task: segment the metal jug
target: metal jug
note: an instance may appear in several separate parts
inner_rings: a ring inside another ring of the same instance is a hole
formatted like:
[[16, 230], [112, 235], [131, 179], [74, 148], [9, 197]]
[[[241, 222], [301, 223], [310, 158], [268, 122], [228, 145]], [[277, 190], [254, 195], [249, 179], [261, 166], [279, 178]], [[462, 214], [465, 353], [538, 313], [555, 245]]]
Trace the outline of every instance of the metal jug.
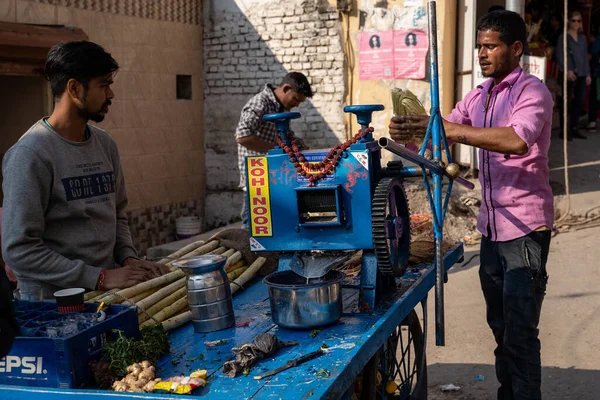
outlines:
[[188, 302], [192, 315], [192, 322], [196, 333], [203, 333], [227, 329], [235, 324], [235, 320], [230, 287], [230, 282], [224, 269], [227, 258], [220, 255], [204, 255], [184, 258], [172, 263], [187, 274], [187, 288]]

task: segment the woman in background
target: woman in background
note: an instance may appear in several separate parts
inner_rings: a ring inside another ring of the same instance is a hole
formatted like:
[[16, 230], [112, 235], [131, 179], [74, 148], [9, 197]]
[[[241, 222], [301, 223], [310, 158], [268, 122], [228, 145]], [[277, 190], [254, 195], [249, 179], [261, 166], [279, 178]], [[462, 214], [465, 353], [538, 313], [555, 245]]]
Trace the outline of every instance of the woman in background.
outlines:
[[587, 137], [578, 132], [578, 128], [579, 118], [582, 114], [585, 97], [585, 93], [586, 85], [590, 85], [591, 79], [588, 58], [586, 37], [582, 33], [582, 17], [580, 13], [576, 11], [570, 14], [568, 23], [567, 44], [567, 54], [563, 55], [563, 47], [564, 33], [559, 36], [556, 46], [556, 59], [560, 73], [559, 78], [562, 87], [564, 60], [565, 56], [567, 59], [567, 101], [568, 105], [567, 110], [567, 122], [563, 121], [563, 101], [560, 102], [560, 106], [561, 130], [558, 137], [563, 138], [563, 128], [565, 123], [569, 124], [567, 135], [569, 141], [573, 138], [587, 139]]

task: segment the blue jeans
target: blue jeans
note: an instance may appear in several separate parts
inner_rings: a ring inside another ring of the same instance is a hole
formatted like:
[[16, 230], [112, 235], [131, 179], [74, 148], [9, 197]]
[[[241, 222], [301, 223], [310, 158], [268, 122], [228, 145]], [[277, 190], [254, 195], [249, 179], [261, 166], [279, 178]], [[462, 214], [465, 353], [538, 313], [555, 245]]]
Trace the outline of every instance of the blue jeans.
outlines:
[[240, 216], [241, 216], [242, 225], [241, 229], [248, 229], [249, 227], [248, 223], [249, 219], [248, 200], [248, 193], [244, 189], [243, 194], [243, 201], [242, 208]]
[[498, 391], [498, 400], [532, 400], [541, 399], [541, 371], [540, 346], [538, 325], [548, 277], [546, 267], [551, 237], [551, 231], [541, 231], [507, 242], [494, 242], [483, 237], [481, 243], [481, 264], [479, 274], [487, 308], [487, 321], [494, 335], [497, 345], [495, 352], [497, 378], [501, 385]]

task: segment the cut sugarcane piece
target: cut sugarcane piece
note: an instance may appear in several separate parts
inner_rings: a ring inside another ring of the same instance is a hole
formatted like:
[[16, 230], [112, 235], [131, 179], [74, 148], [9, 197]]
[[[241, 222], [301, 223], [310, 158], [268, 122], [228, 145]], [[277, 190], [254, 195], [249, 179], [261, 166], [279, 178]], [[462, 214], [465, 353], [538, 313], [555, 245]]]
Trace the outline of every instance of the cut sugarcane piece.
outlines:
[[142, 310], [146, 310], [150, 307], [158, 302], [186, 285], [186, 278], [184, 277], [162, 288], [155, 293], [144, 299], [143, 299], [136, 304], [138, 308], [138, 313], [142, 313]]
[[254, 277], [267, 260], [263, 257], [258, 257], [243, 274], [230, 284], [231, 291], [233, 295], [239, 288], [245, 284]]
[[126, 298], [130, 298], [154, 288], [158, 287], [162, 287], [180, 279], [185, 276], [184, 272], [180, 270], [176, 270], [156, 278], [138, 284], [129, 288], [121, 290], [117, 294]]
[[186, 296], [176, 301], [170, 305], [164, 308], [157, 313], [153, 315], [153, 319], [149, 319], [140, 325], [140, 329], [145, 326], [154, 325], [158, 322], [159, 323], [179, 313], [188, 308], [188, 301]]
[[182, 248], [171, 254], [167, 257], [160, 260], [156, 263], [162, 264], [166, 264], [174, 260], [179, 258], [192, 251], [203, 245], [204, 245], [205, 241], [197, 241], [187, 245]]
[[186, 311], [162, 322], [162, 326], [166, 331], [170, 331], [179, 327], [183, 325], [192, 320], [192, 315], [191, 311]]
[[187, 292], [187, 288], [184, 286], [179, 289], [170, 295], [159, 301], [147, 309], [146, 312], [139, 313], [138, 318], [138, 323], [142, 323], [149, 319], [148, 315], [153, 315], [172, 304], [176, 301], [186, 296]]

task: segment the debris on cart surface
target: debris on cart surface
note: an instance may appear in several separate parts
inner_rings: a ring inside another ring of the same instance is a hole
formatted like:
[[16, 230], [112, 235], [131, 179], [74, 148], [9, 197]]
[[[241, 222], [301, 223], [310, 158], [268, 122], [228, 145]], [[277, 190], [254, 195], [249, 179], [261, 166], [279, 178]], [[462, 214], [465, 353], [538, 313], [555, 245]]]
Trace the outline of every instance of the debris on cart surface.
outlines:
[[280, 341], [275, 335], [267, 333], [262, 333], [255, 338], [253, 342], [244, 344], [237, 348], [231, 349], [236, 355], [236, 360], [225, 362], [222, 372], [233, 378], [240, 372], [246, 371], [246, 374], [255, 363], [273, 354], [279, 349], [285, 347], [293, 346], [298, 344], [298, 342], [292, 341]]

